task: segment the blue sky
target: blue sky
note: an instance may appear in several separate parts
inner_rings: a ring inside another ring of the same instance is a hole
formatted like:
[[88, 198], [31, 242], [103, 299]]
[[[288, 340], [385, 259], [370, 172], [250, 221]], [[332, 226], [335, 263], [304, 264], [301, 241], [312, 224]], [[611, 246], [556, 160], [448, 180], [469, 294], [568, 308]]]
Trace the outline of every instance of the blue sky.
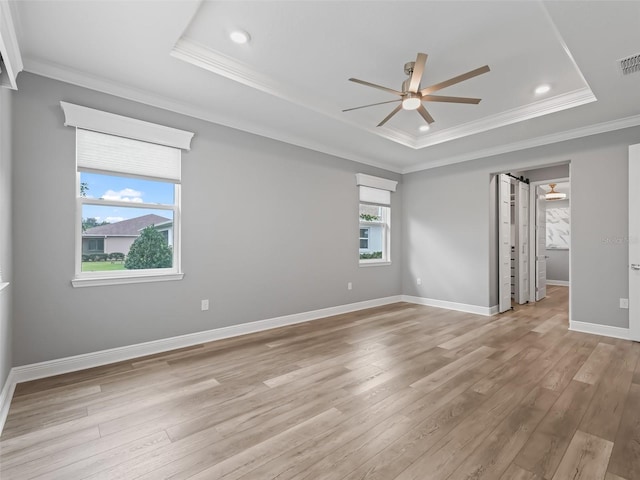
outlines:
[[168, 218], [172, 218], [172, 211], [143, 208], [134, 208], [137, 203], [164, 204], [174, 204], [174, 184], [134, 178], [103, 175], [85, 172], [81, 172], [81, 182], [86, 182], [89, 187], [85, 195], [89, 198], [103, 198], [109, 200], [118, 200], [131, 203], [132, 207], [124, 207], [85, 205], [83, 209], [82, 218], [92, 217], [97, 218], [99, 222], [106, 221], [111, 223], [152, 213]]

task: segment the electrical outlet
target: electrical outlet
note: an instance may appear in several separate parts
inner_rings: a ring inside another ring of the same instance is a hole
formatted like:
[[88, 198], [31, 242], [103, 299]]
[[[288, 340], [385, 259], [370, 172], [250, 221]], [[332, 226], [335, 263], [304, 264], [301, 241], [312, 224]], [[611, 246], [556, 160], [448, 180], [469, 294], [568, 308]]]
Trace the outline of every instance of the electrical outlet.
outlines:
[[422, 285], [422, 280], [421, 278], [417, 278], [416, 282], [418, 286], [421, 285]]
[[209, 308], [209, 301], [208, 299], [205, 299], [201, 300], [201, 310], [204, 311], [208, 310]]
[[353, 287], [352, 282], [348, 282], [347, 287], [348, 290], [352, 290]]
[[628, 309], [629, 307], [629, 300], [626, 298], [620, 298], [619, 301], [619, 305], [621, 309]]

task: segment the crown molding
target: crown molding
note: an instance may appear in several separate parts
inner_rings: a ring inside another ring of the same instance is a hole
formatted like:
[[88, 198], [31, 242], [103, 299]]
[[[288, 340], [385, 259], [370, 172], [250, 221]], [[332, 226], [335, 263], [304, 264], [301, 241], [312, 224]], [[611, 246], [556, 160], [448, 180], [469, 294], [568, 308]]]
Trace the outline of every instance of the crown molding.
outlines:
[[280, 130], [271, 129], [266, 126], [244, 121], [238, 121], [194, 105], [178, 101], [124, 84], [89, 75], [59, 64], [29, 57], [25, 57], [25, 71], [56, 80], [144, 104], [249, 133], [303, 148], [382, 169], [395, 173], [400, 173], [400, 167], [380, 162], [376, 162], [364, 157], [320, 143], [307, 140]]
[[592, 102], [597, 99], [582, 77], [585, 87], [580, 89], [520, 107], [512, 109], [471, 122], [426, 135], [411, 134], [390, 126], [380, 127], [370, 127], [354, 121], [343, 115], [337, 115], [338, 108], [324, 103], [313, 103], [308, 95], [292, 90], [290, 86], [285, 85], [253, 69], [248, 65], [187, 37], [181, 37], [169, 55], [203, 69], [225, 77], [250, 87], [314, 111], [321, 114], [416, 150], [476, 134]]
[[65, 66], [29, 57], [24, 57], [24, 70], [42, 76], [148, 105], [253, 134], [333, 156], [383, 169], [394, 173], [405, 174], [512, 152], [616, 130], [640, 125], [640, 115], [623, 118], [539, 137], [440, 159], [432, 162], [420, 162], [408, 167], [402, 167], [374, 161], [345, 150], [335, 148], [280, 131], [246, 121], [234, 120], [203, 108], [177, 101], [123, 84], [83, 73]]
[[0, 86], [7, 87], [17, 91], [17, 76], [23, 69], [23, 63], [13, 19], [10, 4], [8, 0], [0, 0], [0, 53], [4, 63], [5, 71], [0, 72]]
[[588, 86], [580, 89], [544, 100], [489, 116], [435, 133], [424, 137], [416, 143], [415, 149], [419, 149], [480, 133], [527, 120], [590, 103], [597, 100], [595, 96]]
[[561, 142], [622, 129], [640, 126], [640, 115], [632, 116], [582, 127], [574, 129], [521, 141], [460, 155], [445, 158], [435, 162], [423, 162], [401, 170], [402, 174], [411, 173], [463, 162], [527, 149]]

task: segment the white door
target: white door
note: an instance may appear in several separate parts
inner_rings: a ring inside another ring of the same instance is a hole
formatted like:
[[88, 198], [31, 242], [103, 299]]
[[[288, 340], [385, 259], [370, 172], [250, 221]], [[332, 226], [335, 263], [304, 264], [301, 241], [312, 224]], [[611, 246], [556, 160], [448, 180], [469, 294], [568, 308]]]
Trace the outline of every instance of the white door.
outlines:
[[631, 338], [636, 341], [640, 341], [640, 144], [629, 146], [629, 242], [628, 242], [629, 254], [629, 326]]
[[536, 189], [536, 272], [535, 299], [538, 301], [546, 297], [546, 206], [545, 191], [540, 185]]
[[498, 255], [499, 261], [499, 312], [501, 313], [511, 309], [511, 249], [510, 240], [511, 232], [510, 219], [511, 215], [510, 206], [510, 191], [511, 187], [510, 178], [504, 174], [498, 175], [498, 227], [499, 249]]
[[516, 224], [517, 226], [517, 233], [516, 244], [517, 248], [518, 276], [518, 287], [516, 290], [518, 294], [516, 301], [520, 304], [526, 303], [529, 299], [530, 294], [529, 289], [529, 197], [529, 185], [522, 182], [517, 182], [516, 206], [517, 218]]

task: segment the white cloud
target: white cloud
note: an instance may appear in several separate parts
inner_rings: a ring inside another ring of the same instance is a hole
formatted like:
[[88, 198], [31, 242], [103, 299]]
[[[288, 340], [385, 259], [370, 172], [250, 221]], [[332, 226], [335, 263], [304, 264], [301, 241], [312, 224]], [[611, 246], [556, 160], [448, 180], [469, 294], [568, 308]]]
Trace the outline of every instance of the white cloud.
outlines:
[[142, 203], [143, 201], [142, 196], [142, 192], [130, 188], [126, 188], [119, 191], [108, 190], [103, 194], [101, 198], [108, 200], [125, 201], [123, 202]]
[[125, 219], [126, 218], [122, 217], [109, 216], [105, 218], [105, 221], [109, 223], [116, 223], [125, 220]]

